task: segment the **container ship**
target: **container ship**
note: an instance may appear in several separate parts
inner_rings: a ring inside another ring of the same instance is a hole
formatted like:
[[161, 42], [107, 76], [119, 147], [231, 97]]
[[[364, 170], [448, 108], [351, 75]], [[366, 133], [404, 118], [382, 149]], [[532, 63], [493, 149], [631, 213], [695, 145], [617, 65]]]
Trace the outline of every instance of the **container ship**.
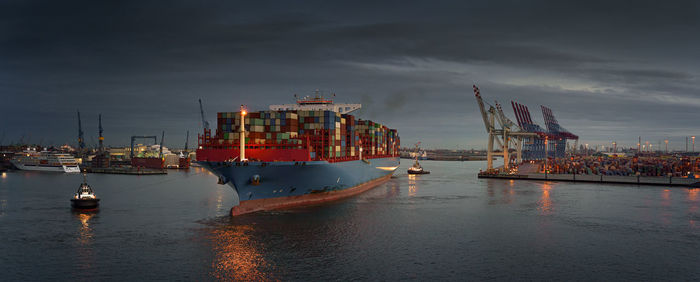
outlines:
[[269, 111], [248, 112], [241, 106], [240, 112], [218, 112], [217, 117], [217, 126], [213, 135], [210, 129], [205, 128], [203, 134], [198, 135], [197, 163], [217, 176], [220, 184], [229, 184], [238, 195], [239, 205], [231, 208], [231, 215], [317, 204], [340, 199], [364, 192], [388, 180], [398, 167], [400, 139], [396, 130], [372, 121], [357, 119], [349, 113], [360, 108], [360, 104], [334, 104], [332, 100], [318, 96], [299, 99], [296, 104], [271, 105]]

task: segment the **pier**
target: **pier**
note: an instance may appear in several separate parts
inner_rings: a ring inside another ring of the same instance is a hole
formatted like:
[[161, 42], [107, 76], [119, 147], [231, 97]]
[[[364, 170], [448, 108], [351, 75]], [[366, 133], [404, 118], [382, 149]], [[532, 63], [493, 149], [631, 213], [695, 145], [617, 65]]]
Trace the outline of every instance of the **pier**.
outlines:
[[657, 186], [671, 186], [696, 187], [700, 188], [700, 179], [693, 178], [673, 177], [634, 176], [620, 176], [598, 175], [566, 174], [546, 174], [542, 173], [524, 174], [503, 174], [479, 173], [477, 178], [507, 179], [524, 180], [554, 181], [571, 182], [601, 183], [614, 184], [654, 185]]
[[164, 169], [139, 169], [128, 167], [123, 168], [119, 167], [110, 167], [106, 168], [86, 168], [87, 172], [92, 173], [116, 174], [137, 175], [158, 175], [167, 174], [167, 171]]

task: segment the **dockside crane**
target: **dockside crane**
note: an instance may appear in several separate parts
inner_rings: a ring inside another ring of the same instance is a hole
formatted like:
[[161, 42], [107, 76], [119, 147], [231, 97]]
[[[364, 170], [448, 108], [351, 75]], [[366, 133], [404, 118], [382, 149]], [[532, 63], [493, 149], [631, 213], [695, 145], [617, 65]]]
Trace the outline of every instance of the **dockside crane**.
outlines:
[[204, 113], [201, 99], [199, 99], [200, 112], [201, 114], [202, 124], [204, 128], [204, 129], [208, 130], [209, 128], [209, 124], [205, 117], [205, 113]]
[[160, 144], [160, 149], [159, 147], [160, 152], [159, 152], [161, 160], [163, 157], [163, 144], [164, 136], [164, 132], [163, 130]]
[[[512, 144], [516, 151], [518, 163], [522, 161], [522, 148], [523, 138], [536, 136], [537, 134], [523, 131], [519, 126], [505, 116], [501, 106], [497, 101], [495, 107], [489, 104], [488, 111], [485, 106], [478, 87], [473, 85], [474, 94], [480, 109], [486, 130], [489, 135], [487, 149], [487, 170], [493, 170], [493, 156], [503, 156], [504, 160], [504, 169], [508, 169], [510, 159], [509, 154], [509, 150]], [[497, 152], [493, 147], [496, 142], [501, 152]], [[498, 122], [498, 128], [496, 122]]]
[[99, 133], [99, 138], [98, 136], [99, 142], [99, 150], [101, 153], [104, 149], [103, 143], [104, 139], [103, 134], [103, 128], [101, 122], [101, 114], [98, 115], [99, 123], [98, 129]]
[[188, 153], [188, 149], [189, 135], [189, 129], [186, 134], [186, 140], [184, 148], [184, 153], [186, 154]]
[[84, 133], [82, 129], [80, 113], [78, 109], [77, 113], [78, 119], [78, 143], [81, 154], [84, 149], [85, 147], [84, 137]]
[[131, 136], [131, 145], [130, 158], [133, 159], [134, 157], [134, 141], [137, 139], [153, 139], [155, 144], [157, 141], [157, 136]]

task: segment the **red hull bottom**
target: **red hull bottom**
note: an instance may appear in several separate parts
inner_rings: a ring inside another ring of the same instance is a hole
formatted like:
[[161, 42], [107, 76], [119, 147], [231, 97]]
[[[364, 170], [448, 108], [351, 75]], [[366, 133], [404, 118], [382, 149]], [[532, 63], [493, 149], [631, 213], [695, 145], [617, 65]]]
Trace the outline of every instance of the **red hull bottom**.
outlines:
[[371, 189], [387, 181], [391, 178], [390, 174], [362, 184], [357, 186], [339, 191], [335, 191], [286, 197], [252, 200], [244, 201], [231, 209], [231, 216], [235, 216], [260, 211], [282, 209], [303, 206], [314, 205], [337, 200], [356, 195]]

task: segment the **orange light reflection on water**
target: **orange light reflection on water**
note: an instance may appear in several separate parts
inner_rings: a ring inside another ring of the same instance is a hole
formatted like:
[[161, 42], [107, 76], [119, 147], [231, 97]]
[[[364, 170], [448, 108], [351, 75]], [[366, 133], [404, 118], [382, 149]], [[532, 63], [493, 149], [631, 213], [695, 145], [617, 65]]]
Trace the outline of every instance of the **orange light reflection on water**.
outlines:
[[408, 187], [409, 189], [408, 196], [413, 197], [415, 197], [417, 193], [418, 189], [416, 182], [416, 176], [411, 174], [409, 174], [408, 177]]
[[662, 192], [662, 196], [663, 200], [668, 201], [670, 200], [670, 189], [664, 189]]
[[547, 183], [543, 183], [542, 186], [542, 195], [540, 199], [537, 204], [537, 209], [543, 214], [547, 215], [551, 214], [553, 208], [551, 199], [550, 195], [550, 191], [552, 188], [551, 184]]
[[691, 189], [687, 189], [688, 196], [688, 200], [691, 201], [698, 201], [698, 195], [700, 192], [700, 188], [693, 188]]
[[94, 232], [90, 226], [90, 221], [95, 215], [95, 213], [79, 213], [75, 214], [77, 218], [81, 224], [78, 231], [78, 236], [77, 241], [79, 246], [76, 249], [78, 253], [76, 257], [79, 263], [76, 264], [77, 270], [81, 272], [89, 271], [93, 268], [94, 256], [92, 245], [94, 237]]
[[672, 214], [669, 210], [668, 208], [671, 207], [671, 190], [669, 189], [665, 189], [661, 191], [661, 196], [662, 200], [660, 205], [666, 208], [662, 209], [660, 214], [662, 223], [665, 225], [669, 225], [671, 224]]
[[[700, 203], [698, 201], [698, 197], [700, 192], [700, 188], [695, 188], [691, 189], [687, 189], [687, 198], [689, 202], [690, 200], [688, 212], [690, 214], [697, 214], [700, 207], [699, 208]], [[697, 222], [691, 217], [689, 220], [689, 225], [693, 228], [697, 227]]]
[[89, 225], [89, 220], [95, 215], [91, 213], [79, 213], [77, 216], [80, 222], [81, 222], [81, 226], [79, 232], [78, 242], [82, 245], [89, 245], [91, 242], [93, 238], [93, 232]]
[[213, 231], [212, 236], [213, 246], [215, 258], [212, 264], [212, 276], [219, 280], [267, 281], [271, 279], [260, 269], [268, 265], [258, 249], [260, 247], [249, 234], [253, 229], [251, 225], [233, 226], [224, 226]]

